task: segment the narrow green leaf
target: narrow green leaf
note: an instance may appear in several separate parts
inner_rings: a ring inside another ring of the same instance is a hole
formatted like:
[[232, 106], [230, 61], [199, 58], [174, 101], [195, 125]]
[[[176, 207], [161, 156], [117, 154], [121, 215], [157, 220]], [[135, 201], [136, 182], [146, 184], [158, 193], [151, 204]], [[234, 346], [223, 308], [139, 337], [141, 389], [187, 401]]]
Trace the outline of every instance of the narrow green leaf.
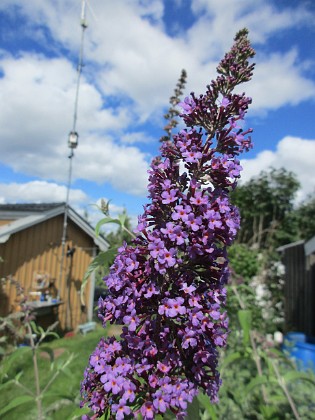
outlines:
[[300, 380], [307, 381], [311, 383], [315, 386], [315, 384], [314, 375], [312, 375], [306, 372], [294, 371], [292, 370], [283, 375], [283, 378], [287, 384], [293, 381]]
[[197, 397], [200, 403], [206, 411], [211, 417], [212, 420], [217, 420], [217, 417], [215, 409], [213, 405], [212, 403], [211, 405], [210, 399], [208, 396], [203, 393], [199, 393]]
[[62, 399], [66, 400], [73, 401], [73, 400], [75, 396], [70, 394], [72, 393], [71, 392], [67, 393], [69, 391], [67, 388], [67, 392], [65, 392], [59, 391], [61, 392], [55, 391], [46, 391], [44, 395], [45, 398], [50, 398], [52, 397], [56, 399]]
[[275, 371], [271, 360], [268, 356], [264, 351], [260, 351], [260, 357], [265, 360], [265, 362], [268, 368], [268, 373], [269, 377], [275, 377], [276, 379]]
[[246, 358], [239, 352], [234, 352], [228, 355], [229, 356], [224, 357], [220, 365], [221, 370], [225, 369], [227, 366], [236, 361], [240, 359]]
[[24, 395], [26, 396], [20, 396], [15, 398], [8, 404], [0, 410], [0, 417], [2, 416], [9, 411], [23, 404], [27, 403], [31, 401], [34, 401], [34, 398], [30, 396]]
[[187, 409], [187, 413], [186, 420], [200, 420], [200, 415], [199, 411], [200, 407], [198, 398], [196, 397], [195, 397], [192, 402], [188, 404]]
[[269, 420], [267, 419], [278, 420], [279, 418], [278, 414], [277, 416], [278, 410], [279, 409], [275, 406], [269, 405], [262, 405], [262, 404], [259, 406], [260, 412], [263, 416], [264, 419]]
[[249, 310], [239, 310], [237, 313], [241, 328], [242, 328], [243, 332], [243, 343], [246, 347], [247, 346], [250, 340], [250, 333], [252, 321], [252, 312]]
[[15, 377], [15, 381], [17, 381], [18, 382], [21, 377], [22, 376], [24, 372], [22, 371], [20, 371], [20, 373], [19, 371]]
[[271, 405], [272, 404], [279, 406], [281, 404], [287, 403], [286, 402], [287, 400], [285, 395], [283, 393], [281, 389], [279, 387], [279, 394], [273, 395], [269, 395], [268, 397], [268, 401]]
[[123, 226], [121, 227], [125, 226], [125, 224], [127, 217], [126, 213], [121, 213], [123, 214], [119, 214], [118, 218], [121, 226]]
[[81, 408], [76, 408], [72, 413], [70, 416], [71, 420], [75, 420], [81, 418], [84, 414], [88, 414], [92, 411], [89, 408], [85, 407]]
[[40, 335], [40, 332], [37, 325], [34, 321], [30, 321], [30, 323], [31, 327], [34, 332], [35, 333], [39, 335]]
[[2, 360], [0, 367], [0, 374], [1, 378], [3, 376], [10, 371], [12, 365], [16, 365], [17, 362], [19, 358], [24, 359], [24, 357], [28, 354], [26, 353], [31, 353], [31, 348], [27, 346], [23, 347], [20, 347], [15, 350], [11, 355]]
[[1, 393], [4, 392], [5, 388], [9, 386], [10, 386], [15, 383], [15, 380], [11, 379], [12, 380], [9, 380], [6, 382], [2, 384], [0, 382], [0, 391]]
[[45, 334], [45, 330], [40, 326], [38, 326], [38, 330], [39, 330], [41, 336], [44, 336]]
[[97, 223], [97, 224], [95, 228], [95, 232], [96, 236], [99, 236], [100, 230], [100, 229], [104, 224], [113, 223], [120, 225], [121, 225], [121, 221], [118, 219], [114, 219], [110, 217], [106, 217], [102, 219]]
[[73, 374], [69, 368], [65, 367], [61, 368], [62, 373], [66, 375], [69, 379], [72, 379], [73, 378]]
[[59, 339], [60, 337], [58, 333], [51, 331], [50, 332], [46, 332], [45, 335], [47, 337], [51, 336], [56, 338]]
[[268, 383], [269, 382], [268, 378], [264, 375], [260, 375], [262, 376], [257, 376], [251, 380], [247, 386], [245, 388], [243, 392], [243, 395], [246, 399], [250, 393], [258, 386], [260, 386]]

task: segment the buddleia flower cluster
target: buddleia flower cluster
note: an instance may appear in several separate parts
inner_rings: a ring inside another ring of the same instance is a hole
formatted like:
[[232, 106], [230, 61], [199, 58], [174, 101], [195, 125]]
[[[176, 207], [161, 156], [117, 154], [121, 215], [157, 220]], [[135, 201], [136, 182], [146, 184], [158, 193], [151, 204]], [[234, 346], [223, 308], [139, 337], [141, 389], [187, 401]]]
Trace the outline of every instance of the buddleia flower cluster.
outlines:
[[120, 249], [108, 276], [104, 279], [109, 293], [107, 297], [99, 300], [99, 316], [105, 327], [108, 323], [123, 325], [120, 340], [113, 337], [101, 340], [90, 358], [81, 389], [82, 405], [86, 404], [95, 412], [93, 419], [106, 414], [106, 418], [127, 419], [140, 416], [144, 419], [152, 419], [170, 410], [178, 420], [185, 417], [187, 406], [200, 391], [205, 392], [213, 402], [217, 402], [220, 383], [218, 369], [218, 350], [226, 345], [228, 329], [228, 319], [225, 311], [226, 285], [229, 275], [227, 247], [232, 244], [240, 224], [239, 211], [230, 203], [229, 194], [236, 186], [241, 170], [238, 154], [251, 148], [250, 129], [245, 130], [243, 120], [251, 100], [243, 94], [232, 93], [236, 86], [251, 79], [254, 66], [248, 62], [254, 55], [245, 28], [236, 35], [234, 45], [217, 67], [218, 77], [208, 86], [205, 94], [198, 97], [192, 93], [180, 104], [183, 110], [181, 116], [187, 127], [161, 146], [161, 156], [153, 160], [149, 174], [149, 201], [139, 219], [136, 238], [131, 246], [123, 245]]

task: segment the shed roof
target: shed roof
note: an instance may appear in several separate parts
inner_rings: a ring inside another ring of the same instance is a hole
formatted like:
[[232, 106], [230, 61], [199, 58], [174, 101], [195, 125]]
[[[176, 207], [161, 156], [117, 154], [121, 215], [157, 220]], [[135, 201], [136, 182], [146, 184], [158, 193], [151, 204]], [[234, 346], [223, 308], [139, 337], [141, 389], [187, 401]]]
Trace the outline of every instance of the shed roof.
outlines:
[[304, 245], [305, 256], [308, 256], [314, 253], [315, 251], [315, 236], [314, 236], [309, 240], [307, 241], [301, 240], [291, 243], [287, 244], [277, 248], [277, 251], [281, 252], [285, 252], [285, 250], [290, 248], [302, 245]]
[[[0, 227], [0, 243], [5, 243], [10, 237], [13, 234], [49, 219], [65, 213], [66, 206], [65, 203], [25, 203], [21, 204], [0, 204], [0, 219], [12, 220], [13, 221]], [[108, 249], [108, 243], [102, 235], [96, 237], [94, 229], [86, 220], [75, 211], [72, 207], [68, 206], [68, 218], [92, 238], [95, 244], [103, 251]]]
[[0, 214], [3, 212], [10, 212], [14, 211], [23, 212], [41, 212], [55, 208], [66, 204], [63, 202], [56, 202], [54, 203], [24, 203], [4, 204], [0, 204]]
[[305, 243], [305, 253], [306, 255], [310, 255], [314, 253], [315, 251], [315, 236], [312, 237], [312, 238]]

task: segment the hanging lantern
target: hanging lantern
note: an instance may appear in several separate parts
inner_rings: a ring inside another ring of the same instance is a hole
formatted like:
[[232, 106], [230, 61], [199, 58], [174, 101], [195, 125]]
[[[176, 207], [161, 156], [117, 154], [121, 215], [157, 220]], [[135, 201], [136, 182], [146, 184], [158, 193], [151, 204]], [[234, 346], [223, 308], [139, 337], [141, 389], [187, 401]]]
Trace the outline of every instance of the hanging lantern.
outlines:
[[72, 149], [75, 149], [78, 145], [78, 137], [79, 137], [77, 132], [73, 131], [72, 130], [69, 134], [68, 141], [68, 147]]

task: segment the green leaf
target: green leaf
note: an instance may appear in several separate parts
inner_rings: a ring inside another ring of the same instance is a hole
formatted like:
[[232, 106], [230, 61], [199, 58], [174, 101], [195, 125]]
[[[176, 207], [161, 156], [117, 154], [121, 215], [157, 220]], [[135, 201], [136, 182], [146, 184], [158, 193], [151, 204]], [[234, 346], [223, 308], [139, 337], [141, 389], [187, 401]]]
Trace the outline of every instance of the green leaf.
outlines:
[[18, 359], [21, 358], [21, 360], [25, 358], [26, 353], [31, 353], [31, 348], [27, 346], [25, 347], [20, 347], [15, 350], [11, 355], [2, 360], [0, 367], [0, 377], [4, 376], [6, 374], [10, 371], [11, 367], [13, 364], [15, 365]]
[[38, 330], [39, 330], [41, 336], [44, 336], [45, 334], [45, 330], [40, 326], [38, 326]]
[[260, 355], [262, 359], [264, 359], [266, 364], [268, 368], [268, 371], [269, 377], [273, 377], [272, 376], [276, 377], [275, 375], [275, 371], [271, 360], [269, 356], [264, 351], [260, 351]]
[[45, 335], [45, 337], [47, 337], [51, 336], [56, 338], [59, 339], [60, 337], [58, 333], [51, 331], [50, 332], [46, 332]]
[[243, 342], [244, 346], [247, 346], [250, 340], [250, 333], [252, 321], [252, 312], [249, 310], [239, 310], [237, 313], [241, 328], [242, 328], [243, 332]]
[[220, 365], [221, 370], [225, 369], [226, 367], [237, 360], [245, 358], [240, 352], [234, 352], [225, 357], [224, 357]]
[[253, 288], [245, 284], [241, 284], [237, 286], [239, 290], [240, 289], [245, 289], [243, 290], [249, 292], [249, 294], [255, 296], [255, 292]]
[[12, 380], [9, 380], [6, 382], [2, 384], [0, 382], [0, 391], [1, 393], [4, 392], [5, 388], [12, 385], [13, 384], [15, 384], [15, 380], [14, 379], [10, 379]]
[[121, 213], [123, 214], [119, 214], [118, 217], [119, 220], [122, 227], [126, 226], [125, 225], [126, 220], [127, 218], [127, 214], [125, 213]]
[[15, 381], [18, 382], [21, 377], [22, 376], [24, 372], [22, 371], [20, 371], [20, 373], [19, 371], [15, 377]]
[[286, 401], [286, 396], [285, 396], [280, 388], [279, 389], [279, 394], [273, 395], [269, 395], [268, 398], [268, 402], [275, 405], [275, 406], [279, 406], [280, 404], [284, 404], [287, 400]]
[[76, 408], [70, 415], [71, 420], [75, 420], [82, 417], [82, 415], [87, 414], [88, 414], [92, 411], [89, 408], [85, 407], [81, 408]]
[[19, 406], [34, 400], [34, 398], [30, 396], [24, 395], [26, 396], [20, 396], [15, 398], [8, 404], [3, 408], [0, 411], [0, 417], [9, 411]]
[[203, 393], [199, 393], [197, 397], [200, 403], [206, 411], [211, 417], [212, 420], [217, 420], [217, 417], [215, 409], [213, 405], [211, 404], [210, 399], [208, 396]]
[[33, 332], [39, 335], [40, 335], [40, 332], [37, 325], [34, 321], [30, 321], [30, 324]]
[[245, 388], [243, 392], [244, 399], [245, 398], [247, 398], [250, 393], [258, 386], [264, 385], [271, 381], [264, 375], [260, 375], [262, 376], [257, 376], [250, 381]]
[[85, 304], [84, 299], [84, 291], [88, 281], [92, 273], [100, 266], [109, 265], [113, 259], [117, 252], [117, 248], [111, 248], [106, 251], [100, 252], [93, 260], [89, 265], [86, 271], [82, 282], [81, 289], [81, 300], [82, 304]]
[[123, 225], [122, 224], [120, 220], [121, 219], [115, 219], [110, 217], [106, 217], [102, 219], [96, 224], [95, 230], [96, 236], [99, 236], [100, 230], [101, 227], [105, 224], [110, 223], [114, 223], [119, 225]]
[[[49, 398], [53, 397], [55, 400], [60, 399], [72, 401], [75, 397], [75, 395], [71, 394], [70, 389], [68, 394], [65, 392], [59, 391], [46, 391], [44, 395], [45, 398]], [[68, 389], [67, 390], [68, 392]]]
[[192, 402], [188, 404], [187, 409], [187, 413], [186, 420], [200, 420], [200, 415], [199, 411], [200, 407], [198, 398], [196, 397], [195, 397]]
[[307, 381], [311, 383], [315, 386], [315, 384], [314, 375], [309, 374], [309, 373], [297, 371], [294, 371], [292, 370], [283, 375], [283, 379], [284, 379], [286, 383], [290, 383], [290, 382], [298, 380], [302, 380]]
[[71, 381], [73, 377], [73, 374], [69, 368], [67, 367], [62, 367], [61, 369], [62, 373], [66, 375]]
[[265, 420], [270, 419], [274, 420], [278, 420], [279, 418], [278, 414], [277, 416], [278, 410], [279, 409], [275, 406], [269, 405], [261, 405], [259, 406], [260, 412]]

